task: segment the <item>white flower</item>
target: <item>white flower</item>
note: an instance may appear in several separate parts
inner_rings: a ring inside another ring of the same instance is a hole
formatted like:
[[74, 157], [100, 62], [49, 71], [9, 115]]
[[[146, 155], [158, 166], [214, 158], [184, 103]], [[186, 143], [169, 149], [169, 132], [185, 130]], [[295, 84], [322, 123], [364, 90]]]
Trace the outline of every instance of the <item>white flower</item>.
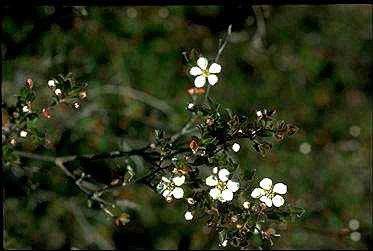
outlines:
[[234, 143], [232, 146], [232, 150], [235, 152], [238, 152], [240, 149], [240, 145], [238, 143]]
[[193, 219], [193, 214], [189, 211], [188, 210], [185, 214], [185, 219], [188, 220], [188, 221]]
[[161, 193], [163, 197], [164, 197], [169, 200], [169, 197], [173, 196], [174, 198], [178, 199], [183, 198], [184, 194], [184, 190], [180, 187], [185, 181], [185, 175], [181, 176], [176, 176], [174, 177], [170, 180], [163, 176], [161, 181], [157, 186], [157, 191]]
[[257, 111], [256, 114], [259, 118], [260, 117], [262, 116], [262, 112], [261, 111]]
[[227, 169], [221, 169], [218, 173], [218, 170], [216, 166], [214, 169], [213, 167], [213, 173], [218, 175], [211, 175], [206, 178], [206, 185], [211, 186], [215, 187], [211, 189], [209, 193], [211, 197], [215, 200], [217, 199], [222, 202], [231, 201], [233, 198], [233, 193], [237, 191], [239, 188], [239, 183], [228, 179], [228, 177], [230, 173]]
[[188, 105], [188, 109], [192, 109], [194, 106], [194, 104], [193, 103], [189, 103]]
[[53, 80], [49, 80], [48, 83], [49, 88], [50, 87], [54, 87], [55, 85], [55, 81]]
[[251, 196], [251, 197], [260, 199], [260, 201], [264, 202], [268, 207], [272, 207], [272, 203], [275, 207], [279, 207], [284, 204], [284, 200], [282, 196], [276, 194], [286, 194], [287, 190], [287, 186], [283, 183], [279, 183], [275, 184], [272, 188], [272, 180], [268, 178], [264, 178], [260, 183], [260, 188], [256, 188], [252, 191]]
[[218, 78], [215, 74], [220, 72], [221, 71], [221, 67], [220, 65], [216, 63], [212, 63], [208, 70], [207, 71], [208, 61], [205, 57], [200, 57], [197, 61], [198, 68], [197, 66], [191, 68], [190, 70], [190, 74], [194, 76], [197, 76], [194, 81], [195, 87], [200, 88], [204, 86], [206, 82], [206, 78], [207, 78], [210, 85], [215, 85], [218, 80]]
[[22, 137], [26, 137], [28, 133], [27, 132], [27, 131], [22, 130], [20, 133], [21, 138]]

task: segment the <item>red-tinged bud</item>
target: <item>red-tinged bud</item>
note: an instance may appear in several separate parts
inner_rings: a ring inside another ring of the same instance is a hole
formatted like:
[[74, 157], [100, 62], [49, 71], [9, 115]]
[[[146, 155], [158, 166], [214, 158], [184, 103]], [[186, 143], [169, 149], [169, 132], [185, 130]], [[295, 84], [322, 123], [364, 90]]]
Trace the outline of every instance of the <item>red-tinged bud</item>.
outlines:
[[46, 107], [42, 109], [42, 113], [44, 117], [49, 118], [47, 119], [51, 118], [51, 117], [50, 113], [49, 115], [48, 108]]
[[31, 78], [30, 78], [26, 80], [26, 86], [31, 89], [33, 86], [33, 82]]

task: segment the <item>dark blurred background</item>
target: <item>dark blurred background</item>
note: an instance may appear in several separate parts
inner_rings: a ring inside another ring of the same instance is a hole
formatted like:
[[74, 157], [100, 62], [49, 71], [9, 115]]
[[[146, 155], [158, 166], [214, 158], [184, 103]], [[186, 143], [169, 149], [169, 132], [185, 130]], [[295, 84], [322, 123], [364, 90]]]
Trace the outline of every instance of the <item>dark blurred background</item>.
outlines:
[[[296, 135], [285, 141], [275, 144], [271, 153], [265, 158], [260, 157], [247, 142], [241, 142], [241, 149], [238, 155], [241, 165], [256, 168], [258, 177], [268, 177], [288, 185], [288, 203], [308, 209], [300, 224], [279, 225], [276, 229], [282, 236], [275, 243], [274, 249], [372, 249], [372, 105], [371, 101], [372, 57], [372, 5], [274, 6], [241, 6], [98, 6], [61, 6], [3, 7], [2, 28], [2, 100], [15, 105], [15, 96], [29, 77], [39, 84], [41, 97], [35, 105], [40, 107], [49, 103], [50, 95], [46, 82], [57, 74], [72, 72], [77, 80], [89, 83], [88, 100], [78, 112], [63, 106], [52, 109], [52, 119], [43, 121], [42, 125], [51, 142], [47, 147], [50, 154], [60, 156], [72, 154], [93, 153], [121, 149], [126, 150], [142, 146], [153, 139], [154, 129], [162, 129], [171, 135], [183, 127], [189, 116], [185, 109], [190, 100], [186, 90], [193, 85], [182, 52], [195, 48], [208, 57], [215, 57], [219, 38], [223, 37], [229, 24], [232, 24], [232, 37], [221, 57], [222, 73], [218, 83], [211, 90], [210, 95], [217, 101], [237, 112], [245, 113], [264, 108], [277, 108], [279, 118], [297, 125], [300, 129]], [[131, 201], [131, 222], [124, 227], [117, 227], [99, 210], [88, 208], [85, 196], [55, 167], [39, 161], [29, 161], [27, 166], [4, 169], [3, 203], [4, 207], [4, 249], [52, 249], [69, 248], [80, 249], [141, 248], [164, 249], [216, 249], [216, 235], [203, 232], [203, 223], [185, 223], [183, 202], [169, 204], [151, 190], [140, 186], [127, 187], [113, 195]], [[103, 168], [121, 164], [120, 160], [97, 163]], [[26, 143], [21, 146], [27, 151], [35, 151], [35, 146]], [[132, 158], [138, 164], [141, 174], [142, 159]]]

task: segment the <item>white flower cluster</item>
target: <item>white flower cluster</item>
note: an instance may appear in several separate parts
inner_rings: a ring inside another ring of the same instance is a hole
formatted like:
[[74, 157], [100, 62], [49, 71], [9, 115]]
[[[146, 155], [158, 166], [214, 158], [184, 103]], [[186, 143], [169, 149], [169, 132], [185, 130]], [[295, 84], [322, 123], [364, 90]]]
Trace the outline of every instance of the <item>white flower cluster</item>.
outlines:
[[159, 191], [162, 195], [164, 197], [169, 201], [172, 199], [172, 196], [177, 199], [183, 198], [184, 194], [184, 190], [180, 187], [185, 181], [185, 177], [184, 175], [182, 176], [176, 176], [172, 178], [171, 179], [171, 180], [163, 176], [161, 181], [157, 186], [157, 191]]
[[211, 197], [215, 200], [217, 199], [222, 202], [231, 201], [233, 198], [233, 193], [237, 191], [239, 188], [239, 182], [235, 182], [231, 180], [229, 180], [228, 175], [229, 177], [230, 173], [227, 169], [221, 169], [218, 173], [218, 168], [216, 167], [214, 168], [213, 169], [213, 174], [216, 174], [210, 176], [206, 178], [206, 185], [211, 186], [215, 187], [211, 189], [209, 193]]
[[194, 76], [197, 76], [194, 81], [195, 87], [200, 88], [204, 86], [206, 82], [206, 77], [210, 85], [214, 85], [218, 82], [218, 78], [215, 74], [219, 73], [221, 71], [221, 67], [220, 65], [216, 63], [212, 63], [208, 70], [207, 68], [208, 64], [208, 60], [204, 57], [200, 57], [197, 61], [197, 66], [191, 68], [190, 70], [190, 74]]
[[268, 178], [264, 178], [260, 183], [260, 188], [256, 188], [252, 191], [251, 196], [251, 197], [261, 199], [259, 200], [263, 202], [269, 207], [273, 206], [272, 205], [272, 204], [277, 207], [279, 207], [283, 205], [284, 204], [284, 200], [282, 196], [275, 194], [286, 194], [287, 190], [287, 186], [283, 183], [279, 183], [275, 184], [272, 188], [272, 180]]

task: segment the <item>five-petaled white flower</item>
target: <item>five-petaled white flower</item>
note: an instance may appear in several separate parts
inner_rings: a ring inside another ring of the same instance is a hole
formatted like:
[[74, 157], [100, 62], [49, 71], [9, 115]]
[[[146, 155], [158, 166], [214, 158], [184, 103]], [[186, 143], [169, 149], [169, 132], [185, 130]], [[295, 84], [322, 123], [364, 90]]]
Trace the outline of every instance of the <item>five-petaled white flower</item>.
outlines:
[[159, 191], [165, 198], [170, 200], [171, 196], [172, 196], [177, 199], [179, 199], [183, 197], [184, 196], [184, 192], [182, 188], [180, 187], [185, 181], [185, 177], [184, 175], [182, 176], [177, 176], [173, 177], [170, 181], [167, 177], [162, 177], [162, 181], [157, 185], [157, 191]]
[[282, 196], [275, 194], [286, 194], [287, 190], [287, 186], [283, 183], [279, 183], [275, 184], [272, 188], [272, 180], [268, 178], [264, 178], [260, 183], [260, 188], [256, 188], [252, 191], [251, 196], [251, 197], [261, 199], [259, 200], [263, 202], [269, 207], [273, 206], [272, 205], [272, 204], [277, 207], [279, 207], [283, 205], [284, 204], [284, 200]]
[[194, 76], [197, 76], [194, 81], [195, 87], [200, 88], [204, 86], [206, 82], [206, 78], [207, 78], [210, 85], [215, 85], [218, 80], [218, 78], [215, 74], [220, 72], [221, 71], [221, 67], [220, 65], [216, 63], [212, 63], [208, 70], [207, 68], [208, 64], [208, 60], [204, 57], [200, 57], [197, 61], [197, 66], [191, 68], [190, 70], [190, 74]]
[[221, 169], [218, 173], [218, 168], [217, 167], [213, 168], [213, 174], [216, 174], [214, 175], [210, 175], [210, 176], [206, 178], [206, 185], [211, 186], [215, 187], [211, 189], [209, 193], [210, 195], [214, 200], [217, 199], [222, 202], [231, 201], [233, 198], [233, 193], [237, 191], [239, 188], [239, 182], [235, 182], [231, 180], [227, 179], [230, 174], [230, 172], [226, 169]]

